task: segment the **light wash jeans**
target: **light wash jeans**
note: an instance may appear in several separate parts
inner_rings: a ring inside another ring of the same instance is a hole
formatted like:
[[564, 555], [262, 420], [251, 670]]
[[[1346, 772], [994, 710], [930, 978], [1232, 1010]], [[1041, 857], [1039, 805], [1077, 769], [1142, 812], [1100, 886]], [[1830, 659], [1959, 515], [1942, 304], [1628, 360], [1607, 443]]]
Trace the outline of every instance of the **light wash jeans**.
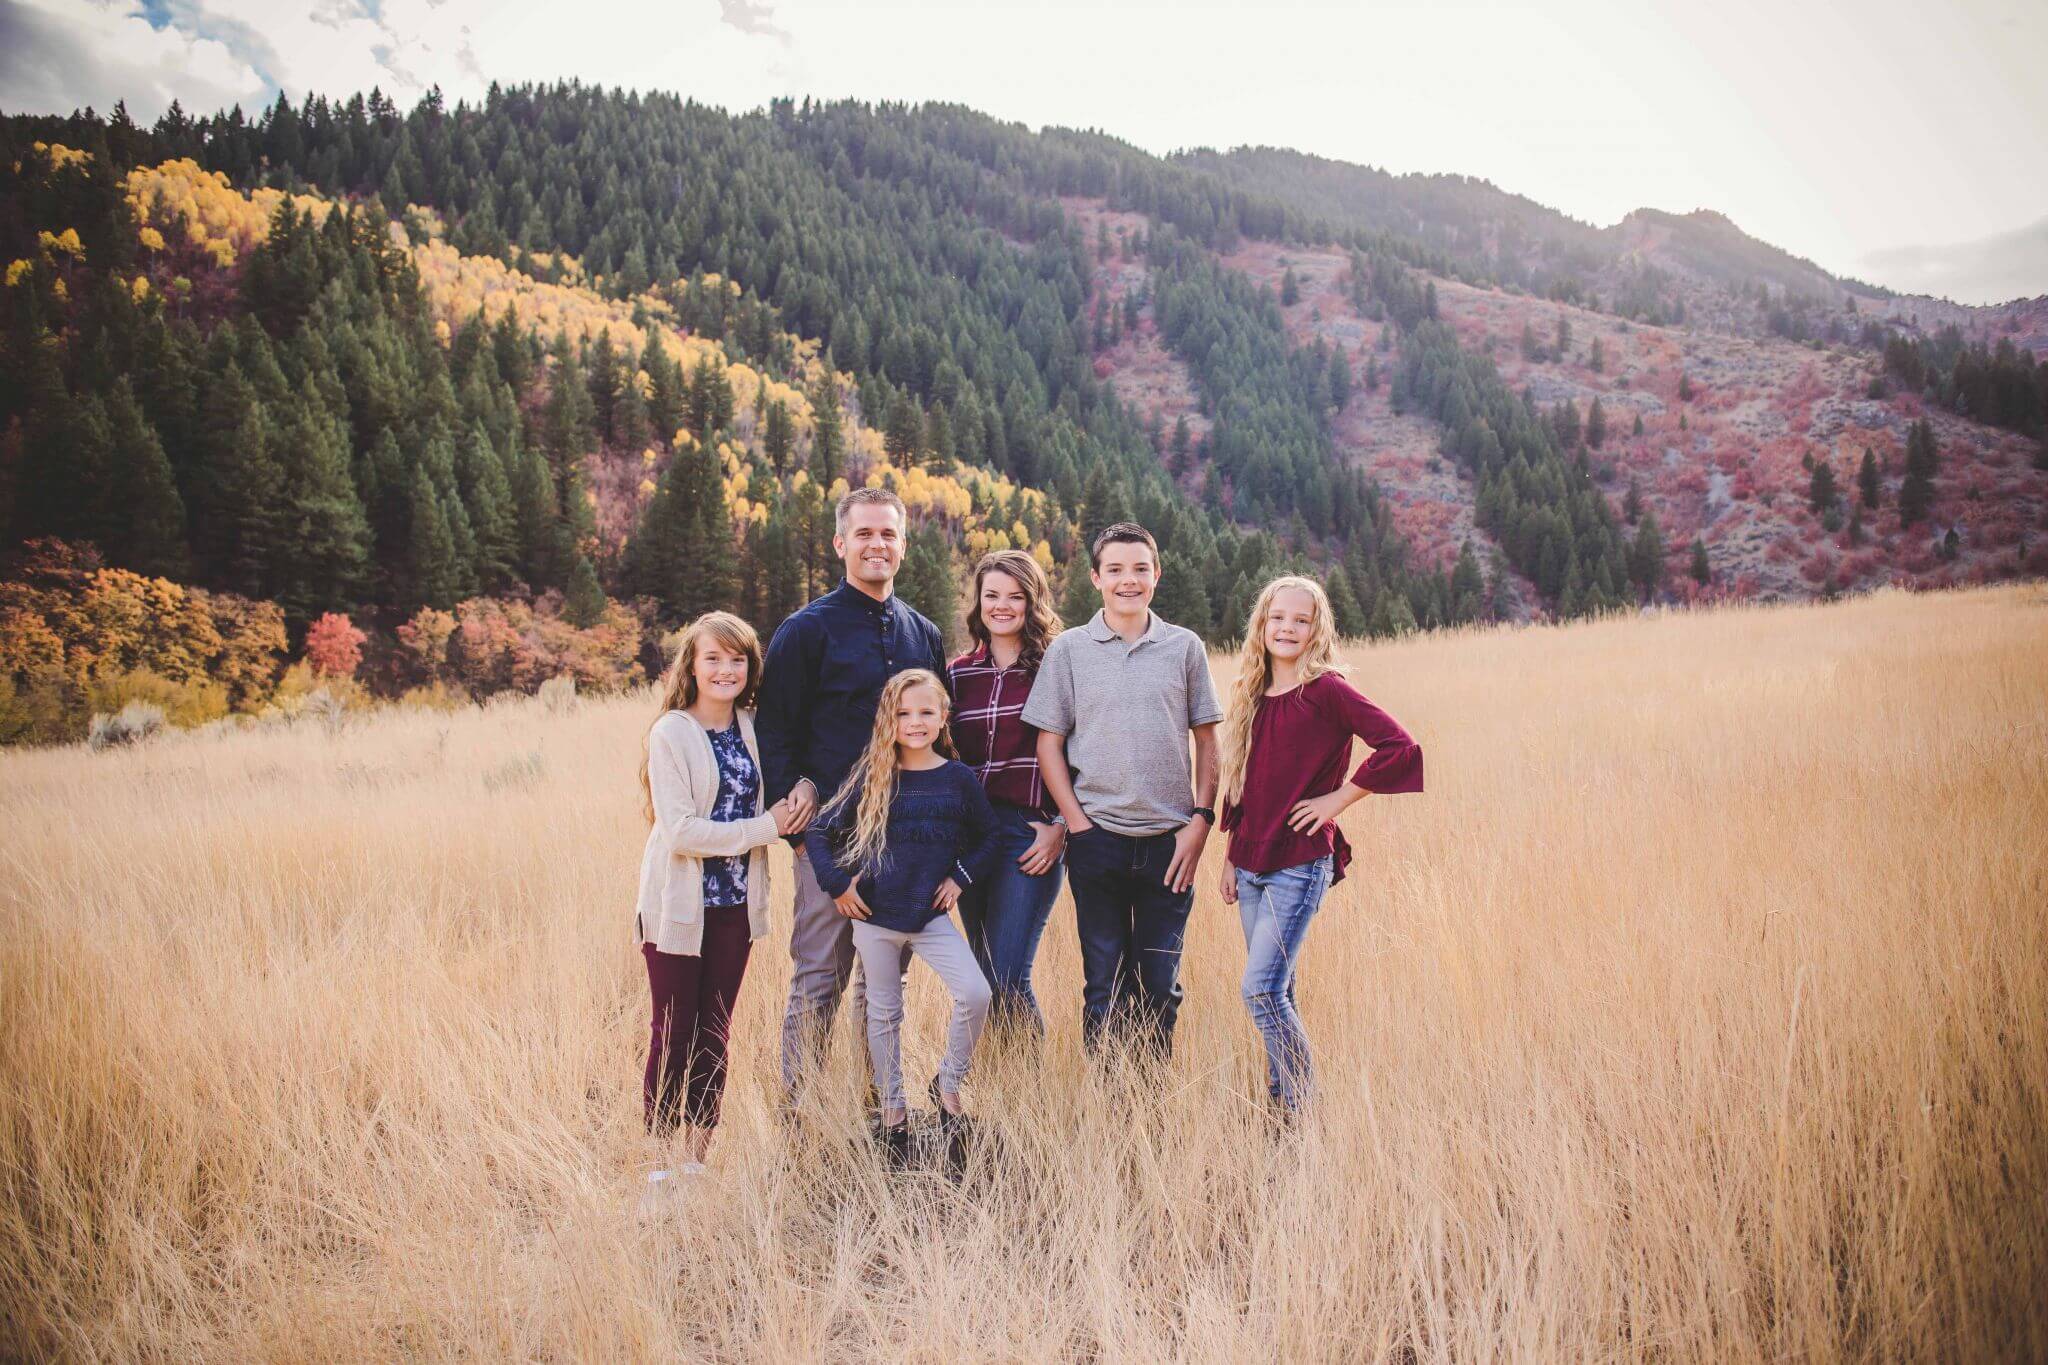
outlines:
[[[852, 931], [856, 921], [840, 914], [832, 898], [820, 887], [805, 849], [798, 845], [794, 860], [795, 889], [791, 941], [792, 972], [781, 1041], [781, 1063], [785, 1102], [795, 1103], [808, 1076], [820, 1063], [841, 998], [850, 982], [854, 1019], [866, 1020], [866, 981], [872, 965], [857, 973]], [[900, 991], [909, 963], [906, 949], [893, 969], [884, 969]]]
[[1331, 855], [1271, 873], [1236, 871], [1239, 911], [1247, 946], [1247, 962], [1242, 981], [1242, 997], [1263, 1039], [1268, 1065], [1269, 1091], [1274, 1100], [1293, 1111], [1310, 1097], [1313, 1087], [1309, 1042], [1295, 1004], [1294, 983], [1299, 953], [1310, 923], [1330, 885], [1334, 868]]
[[931, 966], [947, 987], [953, 1002], [944, 1058], [938, 1076], [941, 1091], [956, 1093], [970, 1066], [973, 1049], [984, 1027], [993, 993], [967, 944], [948, 916], [939, 916], [915, 933], [884, 928], [861, 921], [852, 921], [852, 941], [867, 976], [867, 1026], [871, 1064], [884, 1113], [899, 1113], [907, 1109], [901, 1071], [900, 1029], [903, 1017], [903, 975], [899, 969], [906, 949]]

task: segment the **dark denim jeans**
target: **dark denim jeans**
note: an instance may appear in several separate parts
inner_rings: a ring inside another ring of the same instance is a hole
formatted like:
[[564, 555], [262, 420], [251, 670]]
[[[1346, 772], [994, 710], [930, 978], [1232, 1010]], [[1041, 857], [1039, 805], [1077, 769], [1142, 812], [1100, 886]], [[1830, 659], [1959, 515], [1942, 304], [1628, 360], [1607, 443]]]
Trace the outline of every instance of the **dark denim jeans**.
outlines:
[[1042, 875], [1025, 874], [1016, 862], [1037, 836], [1030, 822], [1033, 813], [1003, 802], [994, 806], [1002, 832], [1001, 852], [994, 870], [979, 883], [963, 890], [958, 907], [969, 945], [994, 994], [991, 1024], [1021, 1026], [1042, 1035], [1044, 1018], [1032, 987], [1032, 972], [1039, 945], [1060, 887], [1063, 863], [1058, 861]]
[[1173, 1030], [1183, 993], [1176, 978], [1194, 891], [1173, 892], [1164, 882], [1176, 839], [1172, 833], [1135, 837], [1114, 833], [1098, 825], [1070, 838], [1065, 856], [1073, 895], [1084, 971], [1083, 1037], [1088, 1048], [1099, 1046], [1104, 1028], [1126, 1029], [1134, 1042], [1152, 1045], [1161, 1056], [1170, 1055]]

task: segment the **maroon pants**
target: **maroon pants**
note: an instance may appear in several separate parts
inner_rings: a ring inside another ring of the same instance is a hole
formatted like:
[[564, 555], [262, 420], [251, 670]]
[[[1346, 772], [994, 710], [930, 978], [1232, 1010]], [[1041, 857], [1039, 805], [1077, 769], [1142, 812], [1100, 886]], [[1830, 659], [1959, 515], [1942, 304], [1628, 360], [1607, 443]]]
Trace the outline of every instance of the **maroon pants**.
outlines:
[[652, 943], [641, 945], [649, 976], [653, 1008], [650, 1042], [643, 1087], [646, 1122], [650, 1132], [671, 1133], [680, 1121], [702, 1128], [716, 1127], [724, 1083], [730, 1019], [750, 953], [750, 925], [746, 907], [707, 907], [700, 956], [660, 953]]

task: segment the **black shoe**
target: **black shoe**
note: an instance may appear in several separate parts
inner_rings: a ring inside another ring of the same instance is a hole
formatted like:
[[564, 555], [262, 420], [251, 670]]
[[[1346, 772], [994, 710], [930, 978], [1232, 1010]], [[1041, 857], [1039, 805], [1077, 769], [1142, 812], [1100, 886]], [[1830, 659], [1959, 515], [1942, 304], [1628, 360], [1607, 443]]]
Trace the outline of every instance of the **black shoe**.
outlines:
[[964, 1119], [956, 1116], [952, 1127], [945, 1130], [945, 1168], [947, 1177], [957, 1185], [964, 1177], [967, 1165], [970, 1134]]
[[900, 1171], [910, 1166], [911, 1138], [908, 1122], [886, 1127], [882, 1130], [881, 1137], [886, 1166], [891, 1170]]
[[951, 1112], [943, 1102], [939, 1078], [935, 1075], [928, 1088], [928, 1093], [933, 1102], [941, 1131], [950, 1137], [963, 1132], [966, 1126], [966, 1118], [964, 1114]]

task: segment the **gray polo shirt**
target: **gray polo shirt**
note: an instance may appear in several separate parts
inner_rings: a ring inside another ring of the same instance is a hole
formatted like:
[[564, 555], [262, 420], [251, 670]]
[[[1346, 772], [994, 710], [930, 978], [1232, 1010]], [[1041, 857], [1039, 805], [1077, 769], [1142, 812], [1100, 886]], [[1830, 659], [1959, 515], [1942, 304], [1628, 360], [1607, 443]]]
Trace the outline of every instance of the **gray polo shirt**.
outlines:
[[1222, 719], [1200, 637], [1151, 613], [1145, 633], [1134, 642], [1125, 642], [1098, 611], [1088, 625], [1064, 631], [1046, 650], [1023, 712], [1024, 723], [1067, 737], [1066, 754], [1079, 803], [1090, 821], [1116, 833], [1139, 836], [1173, 832], [1191, 820], [1194, 803], [1189, 729]]

